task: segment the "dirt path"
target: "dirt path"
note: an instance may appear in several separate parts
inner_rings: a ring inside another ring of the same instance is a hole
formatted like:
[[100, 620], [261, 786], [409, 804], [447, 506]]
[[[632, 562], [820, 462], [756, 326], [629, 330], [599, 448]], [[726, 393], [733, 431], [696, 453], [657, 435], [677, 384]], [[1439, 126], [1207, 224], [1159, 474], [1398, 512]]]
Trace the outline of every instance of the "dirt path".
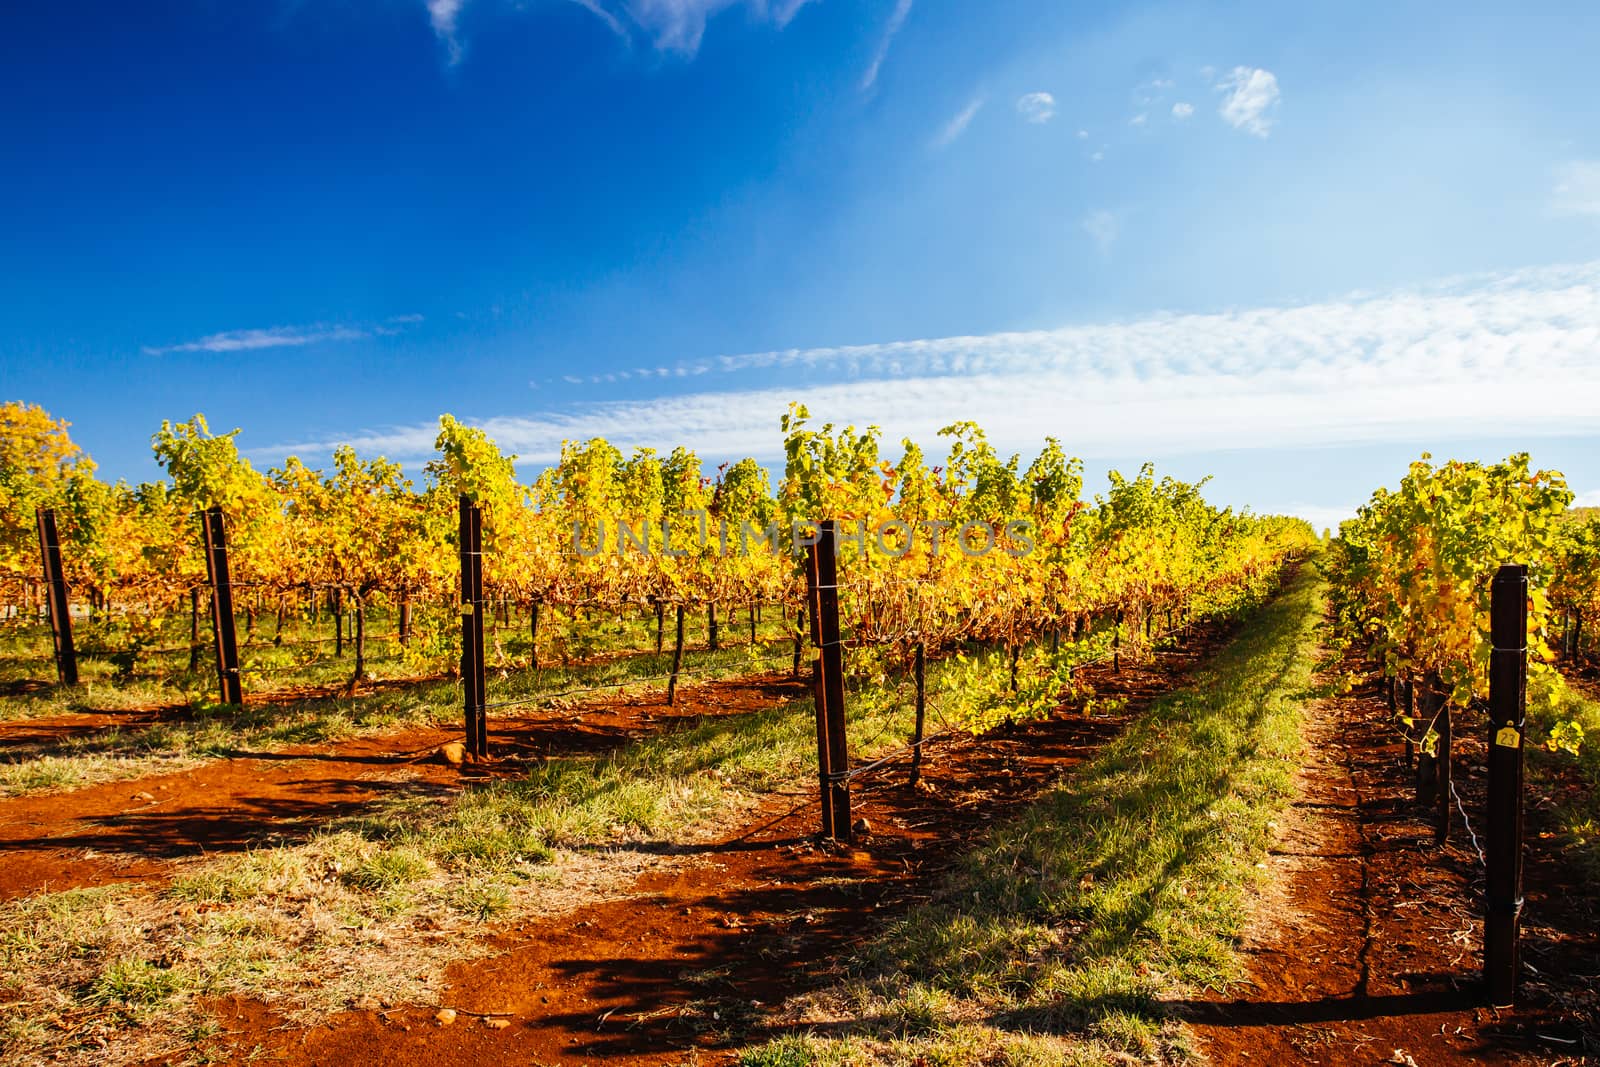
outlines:
[[[1594, 1004], [1592, 978], [1600, 969], [1600, 947], [1595, 934], [1592, 887], [1582, 894], [1530, 831], [1524, 947], [1528, 962], [1565, 976], [1553, 985], [1530, 973], [1517, 1011], [1495, 1011], [1479, 1005], [1482, 876], [1479, 857], [1458, 816], [1448, 848], [1435, 847], [1431, 817], [1413, 802], [1413, 776], [1375, 687], [1308, 704], [1307, 753], [1298, 799], [1281, 825], [1270, 860], [1272, 875], [1244, 944], [1249, 974], [1240, 996], [1182, 1006], [1214, 1064], [1377, 1064], [1578, 1063], [1583, 1061], [1582, 995]], [[1476, 831], [1482, 833], [1482, 747], [1462, 732], [1456, 772], [1462, 804]]]
[[[936, 748], [925, 765], [926, 789], [906, 786], [904, 764], [857, 785], [854, 810], [871, 827], [847, 850], [813, 844], [818, 812], [810, 801], [770, 798], [760, 814], [727, 840], [688, 850], [677, 862], [654, 869], [618, 899], [589, 903], [565, 914], [494, 931], [495, 955], [450, 968], [442, 1004], [461, 1013], [453, 1024], [441, 1026], [434, 1017], [439, 1005], [382, 1006], [340, 1014], [313, 1028], [293, 1028], [259, 1004], [231, 1001], [216, 1006], [232, 1055], [300, 1066], [334, 1063], [520, 1065], [601, 1061], [642, 1065], [726, 1062], [730, 1048], [763, 1037], [764, 1007], [837, 976], [838, 963], [869, 937], [881, 919], [925, 897], [933, 878], [996, 821], [1021, 808], [1063, 772], [1090, 757], [1158, 696], [1182, 683], [1227, 637], [1210, 628], [1184, 649], [1114, 675], [1099, 667], [1092, 678], [1100, 695], [1129, 698], [1119, 715], [1087, 718], [1076, 712]], [[473, 1013], [505, 1023], [493, 1028]]]
[[[173, 861], [301, 839], [326, 822], [403, 791], [442, 795], [487, 772], [474, 769], [459, 771], [430, 756], [443, 743], [460, 737], [459, 728], [416, 728], [382, 736], [271, 751], [244, 751], [190, 770], [94, 786], [70, 792], [0, 799], [0, 901], [52, 890], [129, 881], [163, 880], [171, 874]], [[684, 688], [677, 706], [666, 707], [660, 694], [647, 694], [574, 710], [490, 718], [490, 745], [500, 759], [491, 773], [516, 775], [526, 761], [559, 755], [606, 751], [674, 725], [764, 708], [803, 694], [804, 684], [779, 674]]]

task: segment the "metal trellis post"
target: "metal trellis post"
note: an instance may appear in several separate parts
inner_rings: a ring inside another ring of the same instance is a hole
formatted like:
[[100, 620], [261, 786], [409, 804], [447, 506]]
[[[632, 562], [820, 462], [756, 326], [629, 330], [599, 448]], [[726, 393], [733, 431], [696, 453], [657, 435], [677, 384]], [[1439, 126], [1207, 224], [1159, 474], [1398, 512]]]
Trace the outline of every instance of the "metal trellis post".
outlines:
[[208, 578], [211, 588], [212, 618], [221, 703], [234, 705], [242, 704], [242, 687], [236, 638], [225, 519], [221, 508], [213, 506], [202, 514]]
[[823, 834], [837, 841], [849, 841], [851, 826], [843, 667], [843, 651], [840, 633], [837, 579], [837, 534], [833, 519], [819, 522], [817, 542], [809, 547], [808, 580], [811, 588], [812, 636], [818, 649], [816, 686], [819, 768]]
[[41, 508], [36, 514], [48, 608], [48, 614], [51, 625], [59, 683], [72, 686], [78, 682], [78, 672], [73, 637], [67, 586], [62, 569], [58, 532], [54, 508]]
[[461, 672], [464, 692], [464, 730], [467, 751], [475, 760], [488, 757], [486, 724], [483, 614], [485, 609], [482, 569], [482, 512], [465, 493], [459, 499], [459, 541], [461, 588], [460, 608], [462, 624]]
[[1507, 1007], [1515, 1001], [1519, 968], [1519, 923], [1522, 906], [1523, 844], [1523, 748], [1526, 705], [1527, 657], [1527, 566], [1507, 565], [1500, 567], [1491, 585], [1490, 733], [1488, 755], [1484, 978], [1490, 1004]]

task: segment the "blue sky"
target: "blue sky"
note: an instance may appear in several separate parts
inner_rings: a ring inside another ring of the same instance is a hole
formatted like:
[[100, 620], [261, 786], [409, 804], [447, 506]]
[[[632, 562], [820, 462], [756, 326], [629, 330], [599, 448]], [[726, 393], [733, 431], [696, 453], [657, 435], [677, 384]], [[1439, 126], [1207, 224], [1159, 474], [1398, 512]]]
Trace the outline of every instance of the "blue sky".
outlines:
[[440, 411], [489, 425], [530, 472], [567, 438], [603, 433], [622, 446], [689, 444], [710, 459], [779, 453], [778, 419], [788, 398], [805, 400], [819, 420], [881, 423], [892, 440], [970, 416], [1004, 447], [1031, 451], [1048, 432], [1097, 470], [1151, 459], [1183, 477], [1211, 473], [1225, 501], [1331, 519], [1398, 475], [1416, 452], [1485, 457], [1525, 448], [1600, 503], [1600, 12], [1587, 4], [1114, 4], [908, 0], [183, 0], [94, 4], [65, 1], [10, 11], [0, 46], [0, 394], [49, 407], [113, 476], [152, 477], [147, 438], [161, 420], [204, 412], [265, 466], [296, 450], [313, 461], [341, 440], [412, 463], [427, 456]]

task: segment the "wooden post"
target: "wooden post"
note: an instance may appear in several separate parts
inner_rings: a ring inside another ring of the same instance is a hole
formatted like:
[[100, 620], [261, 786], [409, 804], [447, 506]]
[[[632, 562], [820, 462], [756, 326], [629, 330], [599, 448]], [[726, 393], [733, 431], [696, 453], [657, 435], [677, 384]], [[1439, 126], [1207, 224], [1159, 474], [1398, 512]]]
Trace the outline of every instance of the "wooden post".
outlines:
[[1437, 755], [1435, 770], [1437, 782], [1437, 807], [1435, 837], [1436, 844], [1443, 846], [1448, 840], [1451, 827], [1454, 800], [1453, 783], [1453, 737], [1451, 708], [1448, 695], [1441, 693], [1436, 729], [1438, 734]]
[[667, 695], [667, 702], [670, 707], [675, 704], [676, 691], [684, 653], [685, 633], [685, 608], [681, 603], [676, 606], [675, 619], [676, 635]]
[[542, 600], [537, 598], [532, 601], [530, 608], [530, 665], [532, 669], [539, 669], [541, 664], [539, 654], [539, 634], [542, 611]]
[[[819, 554], [814, 543], [808, 546], [806, 559], [807, 603], [800, 613], [803, 626], [805, 617], [809, 615], [811, 644], [819, 650], [813, 661], [812, 683], [817, 749], [818, 783], [821, 812], [820, 831], [823, 836], [830, 836], [833, 828], [832, 793], [829, 787], [829, 766], [830, 752], [827, 742], [828, 719], [826, 713], [820, 650], [821, 639], [818, 621], [820, 617], [819, 600]], [[799, 640], [797, 635], [796, 655], [799, 656]]]
[[1415, 758], [1415, 748], [1413, 740], [1416, 719], [1415, 718], [1416, 707], [1414, 695], [1414, 684], [1409, 674], [1405, 679], [1403, 692], [1405, 715], [1410, 721], [1406, 728], [1405, 753], [1407, 767], [1413, 766]]
[[811, 561], [808, 574], [812, 588], [813, 638], [818, 650], [816, 683], [820, 784], [824, 834], [836, 841], [849, 841], [852, 834], [848, 775], [848, 749], [845, 720], [843, 654], [838, 609], [836, 521], [821, 520], [816, 544], [809, 546]]
[[1421, 806], [1430, 807], [1436, 802], [1436, 748], [1431, 753], [1426, 746], [1427, 733], [1436, 727], [1436, 715], [1441, 697], [1435, 690], [1431, 673], [1424, 676], [1420, 699], [1416, 700], [1418, 737], [1424, 742], [1418, 749], [1416, 771], [1416, 799]]
[[1491, 638], [1486, 836], [1486, 880], [1484, 950], [1484, 979], [1490, 1005], [1509, 1006], [1515, 1002], [1520, 965], [1519, 936], [1523, 872], [1523, 739], [1525, 723], [1527, 664], [1527, 568], [1521, 564], [1501, 566], [1491, 584]]
[[803, 651], [803, 646], [806, 629], [806, 609], [802, 607], [797, 610], [794, 637], [793, 659], [791, 672], [793, 677], [799, 677]]
[[237, 705], [242, 703], [242, 689], [236, 640], [225, 521], [222, 509], [214, 506], [203, 513], [202, 522], [205, 538], [205, 551], [211, 594], [213, 630], [217, 661], [221, 704]]
[[353, 613], [354, 625], [355, 663], [354, 680], [360, 683], [365, 673], [365, 608], [366, 604], [364, 596], [357, 596]]
[[911, 767], [908, 784], [915, 786], [919, 780], [925, 724], [925, 645], [919, 641], [915, 647], [913, 667], [915, 690], [915, 718]]
[[197, 586], [190, 589], [190, 653], [188, 669], [190, 673], [197, 672], [199, 668], [201, 651], [199, 632], [199, 607], [200, 591]]
[[461, 670], [464, 694], [464, 730], [468, 754], [475, 759], [487, 759], [483, 617], [486, 605], [483, 596], [481, 511], [464, 493], [459, 498], [460, 611], [462, 624]]
[[713, 652], [719, 651], [719, 634], [717, 609], [715, 601], [710, 601], [707, 606], [708, 630], [708, 649]]
[[1119, 608], [1115, 614], [1113, 644], [1113, 673], [1120, 673], [1120, 661], [1121, 635], [1123, 620], [1123, 611]]
[[57, 524], [54, 508], [37, 509], [36, 516], [44, 579], [59, 682], [64, 685], [76, 685], [79, 679], [72, 629], [68, 591], [62, 568]]

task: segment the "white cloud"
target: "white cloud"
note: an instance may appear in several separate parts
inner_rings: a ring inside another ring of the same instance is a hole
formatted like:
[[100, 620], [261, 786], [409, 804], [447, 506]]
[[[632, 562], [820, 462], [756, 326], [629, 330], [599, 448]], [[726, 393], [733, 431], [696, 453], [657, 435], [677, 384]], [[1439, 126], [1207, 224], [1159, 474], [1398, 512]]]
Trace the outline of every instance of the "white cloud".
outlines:
[[239, 352], [286, 347], [297, 347], [328, 342], [344, 342], [368, 339], [374, 336], [392, 336], [403, 332], [404, 328], [422, 321], [422, 315], [393, 316], [376, 326], [359, 326], [319, 324], [233, 330], [210, 334], [193, 341], [161, 346], [143, 346], [142, 351], [149, 355], [183, 352], [209, 352], [216, 353]]
[[874, 85], [894, 39], [903, 27], [912, 9], [913, 0], [896, 0], [896, 4], [885, 26], [877, 48], [861, 82], [862, 92], [871, 89]]
[[1151, 105], [1160, 100], [1167, 91], [1175, 87], [1175, 83], [1170, 79], [1157, 78], [1140, 84], [1135, 87], [1132, 94], [1132, 98], [1137, 105], [1142, 107]]
[[[941, 426], [971, 418], [987, 428], [998, 449], [1036, 449], [1045, 435], [1057, 435], [1069, 451], [1085, 458], [1368, 442], [1423, 442], [1449, 436], [1600, 434], [1600, 266], [1599, 262], [1448, 282], [1417, 290], [1299, 305], [1203, 314], [1167, 315], [1050, 330], [742, 354], [707, 362], [722, 370], [762, 372], [763, 387], [580, 405], [563, 410], [477, 420], [503, 447], [539, 464], [556, 459], [563, 440], [605, 436], [619, 447], [691, 445], [706, 457], [781, 456], [777, 418], [792, 399], [806, 403], [820, 421], [882, 425], [889, 442], [908, 435], [930, 445]], [[438, 428], [430, 422], [252, 451], [273, 462], [292, 452], [324, 455], [340, 442], [401, 461], [429, 458]], [[807, 371], [790, 385], [769, 384], [785, 371]], [[897, 403], [883, 403], [890, 380]]]
[[1171, 110], [1171, 114], [1173, 118], [1181, 121], [1189, 118], [1194, 114], [1195, 108], [1191, 103], [1181, 101], [1174, 104]]
[[1104, 160], [1105, 154], [1103, 150], [1095, 150], [1089, 157], [1090, 161], [1094, 163], [1098, 163]]
[[1148, 120], [1148, 115], [1145, 113], [1139, 113], [1129, 120], [1130, 125], [1136, 127], [1142, 127], [1146, 125]]
[[1577, 507], [1587, 507], [1600, 508], [1600, 489], [1598, 489], [1576, 494], [1572, 506]]
[[1102, 253], [1108, 252], [1118, 235], [1119, 227], [1117, 220], [1113, 214], [1104, 210], [1096, 210], [1087, 215], [1082, 223], [1082, 228], [1090, 237]]
[[[754, 18], [784, 28], [808, 0], [569, 0], [591, 12], [623, 40], [630, 40], [635, 32], [644, 36], [658, 49], [691, 57], [698, 51], [708, 20], [723, 10], [737, 6], [747, 7]], [[459, 15], [468, 0], [423, 0], [435, 33], [447, 46], [452, 64], [459, 62], [464, 54], [459, 32]], [[899, 0], [908, 9], [911, 0]]]
[[1558, 214], [1600, 217], [1600, 161], [1579, 161], [1565, 163], [1556, 169], [1556, 184], [1553, 191], [1552, 206]]
[[963, 134], [973, 119], [985, 103], [984, 97], [980, 95], [973, 98], [970, 102], [943, 125], [935, 136], [932, 143], [934, 148], [944, 148], [951, 144]]
[[[610, 5], [620, 8], [621, 12], [661, 50], [692, 56], [698, 51], [708, 20], [720, 11], [740, 4], [741, 0], [621, 0]], [[769, 7], [765, 0], [742, 0], [744, 4], [756, 18], [770, 21], [782, 28], [801, 4], [780, 4]]]
[[465, 0], [424, 0], [433, 30], [447, 46], [452, 64], [459, 62], [462, 56], [462, 48], [457, 35], [457, 21]]
[[600, 0], [571, 0], [598, 18], [616, 35], [626, 41], [631, 40], [627, 29], [618, 17], [604, 7]]
[[1038, 124], [1048, 123], [1054, 115], [1056, 110], [1056, 101], [1051, 93], [1041, 91], [1027, 93], [1018, 98], [1015, 105], [1018, 111], [1027, 122]]
[[1086, 140], [1089, 136], [1087, 129], [1079, 129], [1076, 134], [1077, 138], [1081, 140]]
[[1218, 114], [1233, 127], [1263, 138], [1267, 137], [1276, 119], [1267, 113], [1275, 109], [1280, 97], [1278, 82], [1274, 74], [1263, 69], [1237, 66], [1217, 84], [1217, 88], [1226, 94]]
[[457, 19], [465, 0], [424, 0], [434, 31], [445, 38], [455, 33]]

